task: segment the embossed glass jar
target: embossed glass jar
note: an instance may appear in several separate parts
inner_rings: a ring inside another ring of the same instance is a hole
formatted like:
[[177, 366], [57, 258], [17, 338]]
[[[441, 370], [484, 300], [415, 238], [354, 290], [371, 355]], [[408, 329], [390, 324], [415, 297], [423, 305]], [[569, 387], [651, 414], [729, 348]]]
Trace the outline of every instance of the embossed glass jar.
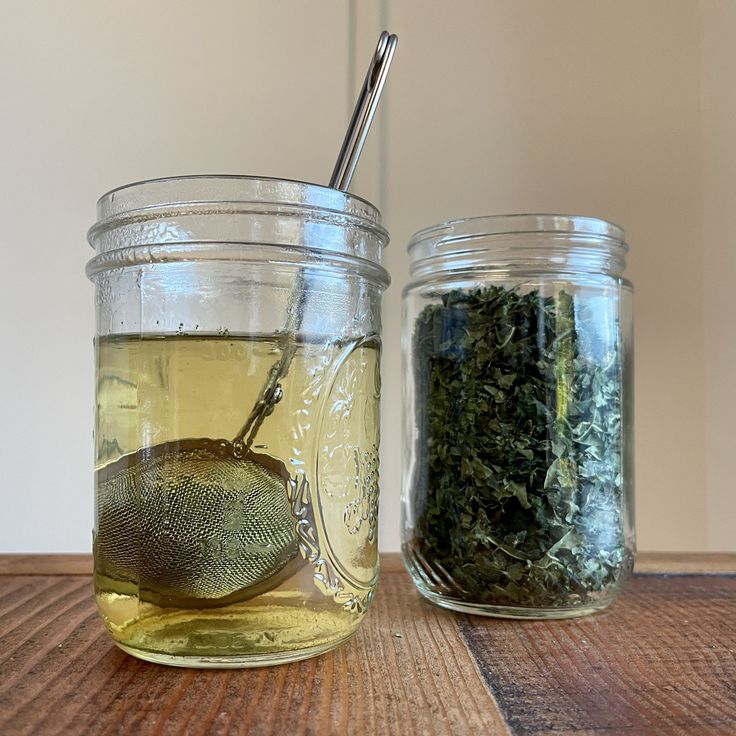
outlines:
[[405, 429], [402, 540], [405, 562], [421, 594], [441, 606], [470, 613], [523, 618], [558, 618], [583, 615], [606, 607], [615, 597], [632, 569], [635, 548], [633, 506], [632, 286], [623, 276], [627, 247], [620, 227], [595, 218], [555, 215], [511, 215], [451, 221], [416, 233], [409, 245], [413, 280], [404, 291]]
[[380, 299], [389, 279], [380, 261], [388, 239], [376, 208], [358, 197], [314, 184], [255, 177], [205, 176], [155, 180], [126, 186], [103, 195], [98, 204], [98, 221], [88, 235], [96, 253], [86, 269], [96, 289], [95, 579], [98, 608], [113, 639], [122, 649], [142, 659], [181, 666], [240, 667], [284, 662], [316, 655], [337, 646], [355, 633], [371, 600], [378, 575], [377, 531], [379, 417]]

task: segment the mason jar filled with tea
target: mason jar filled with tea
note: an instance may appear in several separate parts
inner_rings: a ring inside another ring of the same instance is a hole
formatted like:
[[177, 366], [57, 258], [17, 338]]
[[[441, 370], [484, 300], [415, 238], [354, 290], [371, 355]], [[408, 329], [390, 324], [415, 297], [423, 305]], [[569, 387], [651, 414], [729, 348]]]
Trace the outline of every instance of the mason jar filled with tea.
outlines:
[[598, 218], [556, 215], [513, 215], [482, 217], [448, 222], [416, 233], [409, 245], [412, 279], [404, 294], [405, 428], [402, 537], [404, 560], [421, 594], [443, 607], [470, 613], [519, 618], [563, 618], [595, 612], [612, 602], [632, 569], [635, 550], [633, 493], [632, 286], [623, 276], [627, 249], [622, 228]]
[[373, 205], [348, 193], [313, 184], [268, 178], [213, 176], [155, 180], [122, 187], [103, 196], [98, 203], [98, 221], [88, 236], [97, 253], [86, 268], [96, 293], [95, 585], [98, 608], [115, 643], [130, 654], [159, 663], [205, 667], [261, 665], [300, 659], [331, 649], [355, 633], [372, 598], [378, 573], [377, 536], [379, 416], [380, 298], [389, 278], [380, 261], [389, 238]]

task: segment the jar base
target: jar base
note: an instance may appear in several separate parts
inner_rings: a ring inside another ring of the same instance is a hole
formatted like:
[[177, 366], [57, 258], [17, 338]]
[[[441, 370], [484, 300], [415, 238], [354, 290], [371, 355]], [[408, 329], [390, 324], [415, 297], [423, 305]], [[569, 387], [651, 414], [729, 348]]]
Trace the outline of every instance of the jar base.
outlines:
[[273, 653], [214, 656], [188, 655], [173, 655], [136, 648], [114, 641], [117, 647], [126, 653], [138, 659], [156, 664], [185, 668], [206, 669], [243, 669], [277, 665], [290, 663], [322, 655], [341, 646], [355, 635], [352, 633], [336, 641], [321, 645], [297, 650]]
[[428, 600], [434, 604], [451, 611], [467, 614], [506, 619], [545, 620], [577, 618], [593, 614], [602, 611], [613, 601], [609, 598], [598, 602], [594, 605], [576, 607], [534, 608], [515, 606], [486, 604], [476, 604], [438, 594], [418, 585], [419, 592]]

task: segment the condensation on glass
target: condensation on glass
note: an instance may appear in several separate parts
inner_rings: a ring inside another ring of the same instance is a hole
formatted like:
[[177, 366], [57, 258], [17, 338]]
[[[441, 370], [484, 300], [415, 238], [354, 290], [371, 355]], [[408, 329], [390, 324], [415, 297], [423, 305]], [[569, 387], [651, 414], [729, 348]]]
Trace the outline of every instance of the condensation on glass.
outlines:
[[635, 551], [633, 485], [632, 285], [623, 277], [627, 247], [620, 227], [596, 218], [556, 215], [484, 216], [449, 222], [418, 232], [409, 243], [412, 280], [404, 291], [403, 341], [405, 400], [402, 546], [405, 562], [421, 594], [443, 607], [472, 613], [523, 618], [573, 617], [602, 609], [614, 599], [632, 569]]
[[154, 180], [116, 189], [99, 199], [98, 220], [88, 236], [97, 253], [86, 268], [96, 293], [95, 583], [98, 608], [114, 641], [129, 654], [160, 663], [197, 667], [250, 666], [302, 659], [338, 646], [356, 631], [372, 599], [378, 575], [377, 530], [378, 498], [380, 299], [389, 277], [380, 262], [388, 237], [375, 207], [355, 196], [317, 185], [266, 178], [213, 176]]

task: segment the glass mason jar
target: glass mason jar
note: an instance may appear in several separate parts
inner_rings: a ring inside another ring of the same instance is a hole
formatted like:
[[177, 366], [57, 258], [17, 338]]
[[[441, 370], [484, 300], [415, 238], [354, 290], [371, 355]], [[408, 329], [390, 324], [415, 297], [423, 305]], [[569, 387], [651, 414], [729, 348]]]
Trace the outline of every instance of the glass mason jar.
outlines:
[[200, 667], [238, 667], [285, 662], [319, 654], [340, 644], [356, 632], [374, 593], [378, 572], [377, 533], [379, 416], [380, 298], [390, 279], [380, 262], [388, 239], [377, 208], [355, 196], [314, 184], [254, 177], [205, 176], [164, 179], [133, 184], [103, 195], [98, 204], [98, 221], [88, 235], [96, 253], [86, 269], [96, 291], [95, 582], [98, 608], [115, 643], [130, 654], [159, 663]]
[[622, 277], [627, 249], [623, 231], [614, 224], [588, 217], [552, 215], [510, 215], [451, 221], [416, 233], [409, 244], [412, 279], [404, 293], [405, 456], [402, 509], [402, 545], [405, 562], [421, 594], [443, 607], [470, 613], [519, 618], [560, 618], [582, 615], [604, 608], [614, 599], [632, 569], [634, 557], [632, 395], [632, 285]]

